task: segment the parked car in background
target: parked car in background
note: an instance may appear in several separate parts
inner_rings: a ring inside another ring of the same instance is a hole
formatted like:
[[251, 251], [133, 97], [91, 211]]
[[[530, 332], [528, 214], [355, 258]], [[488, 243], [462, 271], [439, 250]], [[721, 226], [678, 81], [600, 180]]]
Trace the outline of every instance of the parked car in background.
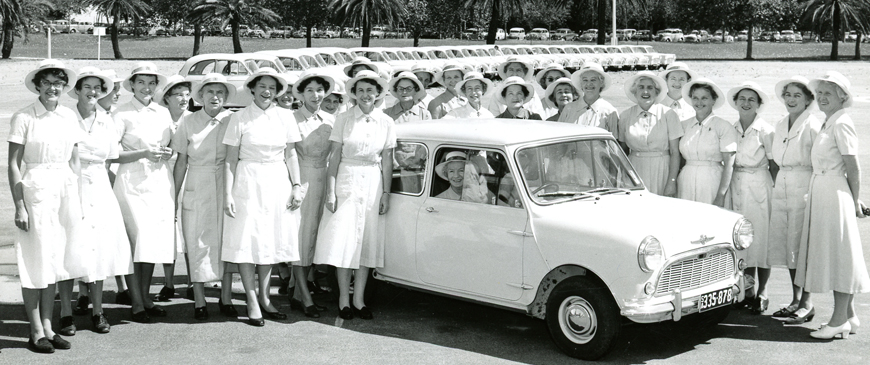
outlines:
[[[500, 28], [497, 28], [497, 30], [495, 38], [497, 40], [505, 40], [507, 37], [507, 35], [504, 29]], [[488, 32], [486, 32], [487, 34], [488, 36]]]
[[643, 41], [653, 41], [654, 39], [653, 33], [649, 30], [640, 30], [636, 32], [632, 40]]
[[292, 32], [291, 30], [279, 29], [275, 29], [270, 32], [269, 35], [270, 38], [289, 38]]
[[388, 29], [388, 27], [384, 26], [373, 26], [371, 30], [370, 37], [373, 38], [385, 38], [386, 33]]
[[684, 42], [693, 43], [710, 42], [712, 37], [706, 30], [694, 30], [689, 34], [684, 36]]
[[780, 32], [780, 37], [778, 41], [781, 42], [786, 42], [791, 43], [798, 42], [802, 41], [802, 38], [797, 38], [800, 37], [799, 33], [796, 33], [792, 30], [784, 30]]
[[410, 36], [410, 32], [405, 29], [407, 28], [396, 28], [386, 32], [384, 37], [387, 38], [402, 39], [411, 37]]
[[777, 31], [764, 31], [756, 38], [760, 41], [774, 42], [778, 42], [781, 37], [780, 33]]
[[509, 32], [507, 36], [508, 39], [514, 39], [523, 40], [526, 38], [526, 34], [524, 29], [522, 28], [516, 27], [514, 28], [510, 28]]
[[598, 35], [598, 30], [596, 29], [588, 29], [582, 33], [578, 39], [579, 41], [588, 42], [593, 42], [597, 39]]
[[748, 41], [748, 30], [740, 30], [737, 36], [737, 41]]
[[665, 42], [683, 42], [684, 38], [683, 31], [678, 28], [669, 28], [661, 31], [657, 34], [656, 41]]
[[617, 38], [618, 40], [623, 41], [631, 41], [637, 32], [635, 29], [618, 29], [616, 30]]
[[475, 40], [477, 40], [481, 39], [481, 32], [479, 28], [469, 28], [460, 33], [460, 39]]
[[92, 22], [84, 21], [78, 21], [74, 20], [70, 22], [69, 33], [74, 33], [87, 34], [89, 30], [92, 33], [94, 26]]
[[343, 28], [340, 34], [341, 39], [342, 38], [359, 38], [361, 33], [358, 29], [350, 28]]
[[528, 34], [525, 39], [534, 40], [547, 40], [550, 38], [550, 34], [548, 30], [544, 28], [533, 28]]
[[848, 42], [856, 42], [857, 40], [858, 35], [857, 31], [853, 30], [852, 29], [845, 37], [845, 41]]
[[[185, 62], [178, 74], [184, 77], [185, 81], [198, 82], [209, 73], [220, 73], [226, 76], [227, 80], [240, 90], [244, 88], [243, 84], [247, 77], [262, 67], [270, 67], [275, 69], [280, 73], [285, 73], [285, 69], [279, 59], [274, 55], [258, 53], [239, 53], [237, 54], [205, 54], [192, 57]], [[238, 92], [234, 97], [226, 101], [225, 108], [240, 108], [252, 103], [252, 94], [245, 92]]]
[[578, 35], [575, 32], [568, 28], [559, 28], [554, 31], [550, 32], [550, 39], [555, 40], [574, 41]]
[[70, 23], [68, 20], [60, 19], [58, 20], [50, 20], [47, 25], [49, 28], [53, 29], [53, 33], [70, 33]]
[[246, 36], [252, 38], [266, 38], [267, 34], [264, 30], [260, 29], [251, 29], [247, 32]]
[[710, 40], [711, 42], [722, 43], [730, 43], [734, 41], [734, 37], [730, 35], [727, 31], [717, 30]]
[[313, 38], [340, 38], [341, 32], [338, 28], [332, 27], [325, 27], [323, 28], [317, 28], [313, 33]]

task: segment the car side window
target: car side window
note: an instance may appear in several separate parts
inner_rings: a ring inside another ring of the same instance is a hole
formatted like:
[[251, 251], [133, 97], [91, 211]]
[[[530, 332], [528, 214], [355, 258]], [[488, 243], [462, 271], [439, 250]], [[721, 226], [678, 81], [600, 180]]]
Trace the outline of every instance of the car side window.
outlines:
[[293, 58], [284, 58], [283, 57], [282, 62], [286, 70], [291, 71], [302, 71], [306, 69], [301, 65], [301, 63], [300, 62]]
[[393, 175], [393, 179], [391, 187], [391, 193], [419, 196], [423, 191], [426, 167], [429, 153], [425, 144], [413, 142], [398, 141], [394, 152]]
[[192, 66], [188, 72], [188, 75], [204, 75], [209, 73], [214, 72], [215, 64], [215, 60], [206, 60], [199, 62]]
[[432, 180], [431, 197], [494, 205], [522, 208], [522, 200], [518, 192], [516, 180], [509, 167], [505, 154], [500, 151], [450, 147], [446, 147], [438, 150], [435, 155], [437, 163], [432, 174]]

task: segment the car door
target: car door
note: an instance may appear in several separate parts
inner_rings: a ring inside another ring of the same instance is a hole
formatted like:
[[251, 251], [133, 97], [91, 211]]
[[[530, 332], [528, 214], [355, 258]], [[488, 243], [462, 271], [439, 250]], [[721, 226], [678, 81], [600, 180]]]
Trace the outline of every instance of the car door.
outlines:
[[[443, 196], [451, 187], [449, 182], [438, 174], [437, 170], [446, 170], [442, 164], [436, 164], [429, 177], [430, 188], [418, 213], [416, 239], [416, 264], [419, 277], [425, 283], [458, 291], [506, 300], [518, 300], [523, 292], [522, 272], [523, 246], [528, 218], [527, 212], [520, 203], [508, 204], [510, 194], [514, 193], [511, 175], [503, 151], [457, 147], [442, 147], [436, 152], [434, 161], [442, 162], [449, 153], [459, 151], [464, 152], [468, 158], [461, 199], [453, 200]], [[485, 199], [466, 198], [466, 193], [470, 196], [485, 196]]]

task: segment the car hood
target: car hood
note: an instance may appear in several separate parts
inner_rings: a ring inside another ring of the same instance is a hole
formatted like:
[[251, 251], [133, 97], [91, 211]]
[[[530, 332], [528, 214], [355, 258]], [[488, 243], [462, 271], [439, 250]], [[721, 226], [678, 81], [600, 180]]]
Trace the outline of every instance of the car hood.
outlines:
[[[627, 245], [635, 249], [646, 236], [652, 235], [662, 243], [667, 257], [708, 245], [733, 242], [732, 234], [734, 225], [742, 216], [734, 212], [711, 205], [680, 199], [663, 197], [644, 191], [635, 191], [630, 194], [618, 193], [601, 196], [599, 200], [587, 199], [544, 206], [534, 206], [530, 208], [532, 230], [539, 243], [562, 241], [569, 239], [595, 240], [606, 245]], [[703, 236], [713, 239], [702, 244], [698, 240]]]

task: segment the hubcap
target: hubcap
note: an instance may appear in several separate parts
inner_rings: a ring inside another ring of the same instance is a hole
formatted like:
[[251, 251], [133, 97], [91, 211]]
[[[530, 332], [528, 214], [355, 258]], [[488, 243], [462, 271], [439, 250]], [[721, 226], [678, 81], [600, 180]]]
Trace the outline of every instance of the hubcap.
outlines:
[[591, 304], [582, 297], [575, 296], [571, 296], [563, 300], [559, 308], [559, 324], [564, 335], [573, 342], [579, 344], [585, 344], [592, 340], [595, 336], [597, 329], [597, 319], [595, 311]]

